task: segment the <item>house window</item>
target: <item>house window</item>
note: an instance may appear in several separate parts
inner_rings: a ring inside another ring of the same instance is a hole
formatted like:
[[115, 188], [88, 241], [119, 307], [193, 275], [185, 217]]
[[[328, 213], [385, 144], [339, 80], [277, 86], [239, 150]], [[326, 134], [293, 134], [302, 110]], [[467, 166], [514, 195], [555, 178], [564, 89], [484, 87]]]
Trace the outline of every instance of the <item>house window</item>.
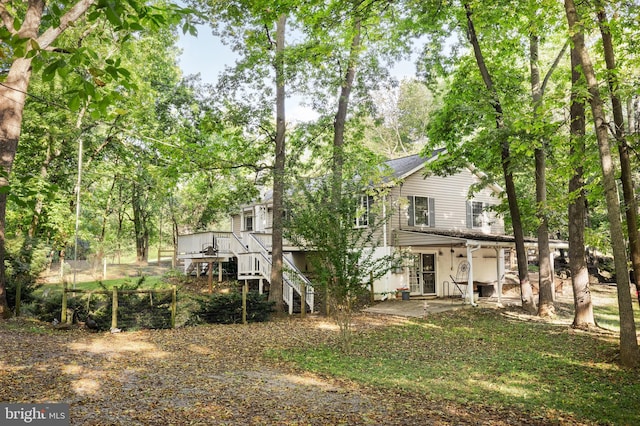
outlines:
[[359, 202], [354, 223], [355, 227], [367, 227], [369, 224], [369, 218], [370, 210], [372, 203], [372, 197], [366, 196], [360, 196]]
[[407, 198], [409, 202], [408, 213], [408, 226], [420, 226], [435, 227], [435, 199], [428, 197], [411, 196]]
[[482, 228], [485, 224], [484, 205], [482, 202], [472, 201], [467, 201], [467, 228]]
[[247, 231], [253, 231], [253, 216], [247, 215], [245, 216], [244, 217], [244, 230]]

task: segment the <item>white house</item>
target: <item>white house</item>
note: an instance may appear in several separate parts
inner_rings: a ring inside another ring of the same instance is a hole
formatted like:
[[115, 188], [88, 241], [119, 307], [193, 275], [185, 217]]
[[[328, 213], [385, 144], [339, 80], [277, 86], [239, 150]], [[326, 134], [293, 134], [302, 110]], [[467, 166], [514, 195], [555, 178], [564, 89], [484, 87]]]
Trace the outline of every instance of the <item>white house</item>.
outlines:
[[[428, 159], [414, 155], [386, 161], [398, 183], [390, 189], [387, 204], [395, 207], [382, 231], [381, 245], [375, 249], [382, 256], [401, 250], [409, 255], [403, 267], [395, 269], [373, 284], [374, 297], [381, 300], [401, 288], [409, 289], [411, 297], [437, 297], [464, 296], [470, 303], [474, 303], [473, 292], [467, 283], [474, 283], [473, 287], [481, 297], [492, 296], [501, 297], [506, 256], [514, 255], [514, 237], [505, 234], [503, 219], [495, 216], [489, 207], [499, 203], [497, 197], [503, 190], [495, 185], [477, 192], [469, 199], [470, 188], [481, 180], [481, 175], [472, 165], [449, 177], [425, 176], [425, 167], [439, 155], [437, 151]], [[199, 265], [207, 265], [209, 280], [213, 279], [212, 271], [217, 262], [221, 280], [222, 262], [236, 262], [238, 280], [257, 280], [261, 289], [269, 282], [271, 264], [270, 253], [272, 221], [271, 197], [267, 196], [258, 202], [242, 207], [238, 213], [232, 215], [232, 230], [227, 232], [208, 232], [179, 236], [178, 241], [178, 257], [185, 262], [185, 272]], [[295, 294], [307, 287], [307, 304], [313, 309], [314, 302], [312, 284], [304, 274], [308, 272], [305, 253], [285, 242], [285, 284], [284, 299], [292, 313]]]

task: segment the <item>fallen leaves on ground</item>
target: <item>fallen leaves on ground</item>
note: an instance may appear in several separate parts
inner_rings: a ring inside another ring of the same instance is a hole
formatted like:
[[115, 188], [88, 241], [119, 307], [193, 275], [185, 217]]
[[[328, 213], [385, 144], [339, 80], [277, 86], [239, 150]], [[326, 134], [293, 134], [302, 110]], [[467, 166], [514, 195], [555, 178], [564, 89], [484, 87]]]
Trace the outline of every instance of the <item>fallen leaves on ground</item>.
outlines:
[[[333, 324], [320, 317], [311, 316], [304, 320], [292, 318], [247, 325], [210, 325], [171, 330], [149, 330], [116, 334], [106, 333], [95, 334], [82, 330], [58, 331], [39, 324], [40, 332], [34, 332], [32, 326], [0, 328], [0, 401], [16, 403], [66, 402], [70, 404], [71, 425], [428, 425], [471, 424], [516, 425], [546, 424], [544, 420], [531, 419], [526, 414], [483, 407], [470, 407], [425, 400], [419, 396], [363, 387], [353, 383], [313, 375], [265, 358], [265, 351], [310, 344], [337, 343], [338, 333]], [[385, 318], [361, 316], [354, 326], [359, 330], [387, 326]]]

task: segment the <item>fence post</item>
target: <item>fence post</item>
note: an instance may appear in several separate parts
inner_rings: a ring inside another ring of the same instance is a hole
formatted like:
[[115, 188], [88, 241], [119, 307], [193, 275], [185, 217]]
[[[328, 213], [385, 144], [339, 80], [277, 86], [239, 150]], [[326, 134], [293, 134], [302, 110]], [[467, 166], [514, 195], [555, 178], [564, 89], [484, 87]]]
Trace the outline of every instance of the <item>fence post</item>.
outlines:
[[112, 298], [112, 314], [111, 329], [116, 329], [117, 327], [117, 322], [118, 300], [118, 287], [114, 285], [113, 289]]
[[173, 285], [172, 292], [171, 316], [171, 328], [175, 328], [175, 323], [177, 308], [177, 289], [176, 285]]
[[67, 320], [67, 284], [65, 281], [63, 285], [62, 296], [62, 297], [61, 319], [60, 320], [61, 324], [65, 324]]
[[242, 292], [242, 322], [243, 324], [247, 324], [247, 302], [248, 284], [246, 280], [245, 279], [245, 284], [243, 285]]
[[373, 276], [373, 272], [370, 272], [369, 282], [370, 284], [370, 303], [374, 303], [375, 301], [374, 283]]

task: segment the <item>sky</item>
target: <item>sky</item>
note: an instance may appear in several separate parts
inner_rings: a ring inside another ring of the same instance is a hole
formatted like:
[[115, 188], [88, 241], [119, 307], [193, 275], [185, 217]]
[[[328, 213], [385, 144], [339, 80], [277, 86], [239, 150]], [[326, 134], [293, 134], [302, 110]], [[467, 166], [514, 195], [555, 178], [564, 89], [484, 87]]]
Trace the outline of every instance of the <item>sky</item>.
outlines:
[[[181, 34], [178, 45], [182, 52], [178, 59], [183, 75], [200, 74], [203, 83], [215, 84], [219, 75], [227, 65], [232, 66], [238, 56], [230, 49], [221, 43], [218, 37], [213, 36], [210, 27], [200, 25], [198, 29], [197, 37], [186, 34]], [[300, 104], [300, 98], [293, 97], [287, 99], [287, 121], [307, 121], [317, 118], [317, 114], [311, 109]], [[402, 61], [392, 70], [392, 74], [399, 79], [415, 75], [415, 65], [410, 61]]]
[[[184, 75], [199, 74], [203, 82], [215, 84], [219, 75], [227, 65], [233, 65], [238, 56], [230, 49], [220, 42], [219, 38], [214, 36], [208, 26], [198, 26], [198, 32], [197, 37], [182, 33], [177, 45], [183, 51], [179, 58], [179, 63]], [[308, 121], [317, 118], [317, 114], [310, 108], [302, 106], [299, 98], [288, 98], [286, 102], [287, 121]]]
[[237, 57], [237, 55], [221, 43], [218, 38], [213, 36], [210, 29], [206, 26], [198, 26], [198, 34], [196, 38], [188, 34], [181, 34], [180, 38], [178, 42], [178, 47], [182, 49], [182, 53], [179, 57], [180, 65], [184, 75], [195, 74], [199, 73], [204, 83], [215, 83], [218, 75], [223, 71], [225, 65], [232, 65]]

